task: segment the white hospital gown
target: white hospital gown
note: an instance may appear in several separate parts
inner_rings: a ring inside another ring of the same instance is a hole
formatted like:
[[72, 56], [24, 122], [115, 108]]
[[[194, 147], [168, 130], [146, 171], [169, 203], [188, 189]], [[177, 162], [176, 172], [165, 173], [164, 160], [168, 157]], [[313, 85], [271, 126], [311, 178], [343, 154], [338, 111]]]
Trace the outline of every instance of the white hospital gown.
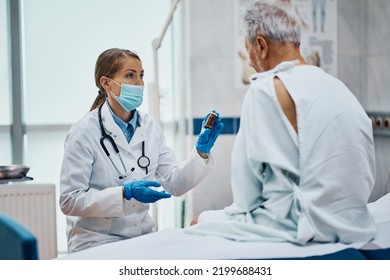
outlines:
[[[239, 241], [288, 241], [303, 245], [309, 241], [350, 243], [368, 241], [375, 235], [375, 223], [367, 208], [367, 201], [374, 185], [375, 173], [375, 161], [372, 126], [371, 121], [357, 100], [344, 84], [317, 67], [308, 65], [300, 65], [284, 71], [272, 71], [252, 82], [243, 104], [240, 129], [232, 152], [231, 183], [233, 195], [233, 204], [220, 211], [207, 211], [201, 214], [197, 225], [184, 229], [188, 233], [220, 236]], [[297, 134], [283, 112], [276, 96], [273, 80], [275, 75], [281, 80], [295, 103], [297, 116], [298, 133]]]

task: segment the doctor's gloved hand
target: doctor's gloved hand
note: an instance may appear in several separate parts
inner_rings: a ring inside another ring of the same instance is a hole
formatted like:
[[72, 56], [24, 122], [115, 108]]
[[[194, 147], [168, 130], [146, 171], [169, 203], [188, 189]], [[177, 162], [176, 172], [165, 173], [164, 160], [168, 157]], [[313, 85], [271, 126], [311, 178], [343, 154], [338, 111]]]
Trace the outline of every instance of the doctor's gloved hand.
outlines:
[[[221, 118], [219, 117], [219, 113], [214, 110], [213, 111], [207, 114], [204, 119], [202, 123], [202, 128], [197, 140], [196, 144], [196, 148], [199, 152], [207, 154], [209, 153], [221, 131], [225, 125], [221, 122]], [[205, 126], [208, 116], [213, 112], [216, 116], [215, 122], [211, 128]]]
[[168, 198], [172, 196], [165, 191], [159, 192], [149, 188], [152, 187], [159, 187], [162, 185], [155, 181], [135, 181], [124, 184], [123, 195], [129, 201], [132, 197], [138, 201], [145, 203], [153, 203], [163, 198]]

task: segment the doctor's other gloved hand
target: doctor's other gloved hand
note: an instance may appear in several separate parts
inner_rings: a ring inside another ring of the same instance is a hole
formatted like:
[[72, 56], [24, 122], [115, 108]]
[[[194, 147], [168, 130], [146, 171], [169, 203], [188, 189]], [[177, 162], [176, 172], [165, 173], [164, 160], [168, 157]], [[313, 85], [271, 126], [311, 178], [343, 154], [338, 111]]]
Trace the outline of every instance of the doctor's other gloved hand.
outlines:
[[197, 140], [196, 144], [196, 148], [199, 152], [203, 153], [208, 154], [213, 146], [216, 140], [224, 126], [219, 115], [219, 113], [214, 110], [211, 112], [217, 115], [216, 119], [212, 127], [211, 128], [205, 127], [205, 126], [208, 116], [212, 113], [208, 113], [205, 117], [202, 123], [202, 128]]
[[159, 187], [162, 185], [155, 181], [135, 181], [124, 184], [123, 195], [128, 201], [133, 198], [140, 202], [147, 203], [153, 203], [161, 199], [171, 197], [171, 195], [165, 191], [159, 192], [149, 188], [152, 187]]

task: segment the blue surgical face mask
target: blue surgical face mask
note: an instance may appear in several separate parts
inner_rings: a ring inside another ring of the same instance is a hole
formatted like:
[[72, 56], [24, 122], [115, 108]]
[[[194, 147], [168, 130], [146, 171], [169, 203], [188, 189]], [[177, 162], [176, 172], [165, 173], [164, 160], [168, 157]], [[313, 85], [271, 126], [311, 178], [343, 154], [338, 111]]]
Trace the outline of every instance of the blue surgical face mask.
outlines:
[[121, 88], [120, 94], [118, 97], [111, 93], [116, 99], [121, 106], [128, 112], [129, 112], [137, 108], [142, 104], [143, 100], [143, 94], [144, 86], [142, 86], [127, 84], [123, 83], [120, 85], [116, 82], [113, 80], [111, 80], [120, 86]]

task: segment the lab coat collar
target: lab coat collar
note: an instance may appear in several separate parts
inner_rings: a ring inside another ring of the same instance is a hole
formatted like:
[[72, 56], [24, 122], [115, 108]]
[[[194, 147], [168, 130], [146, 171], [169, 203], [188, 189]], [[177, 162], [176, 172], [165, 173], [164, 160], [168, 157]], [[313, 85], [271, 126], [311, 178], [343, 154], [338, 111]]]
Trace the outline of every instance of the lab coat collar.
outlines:
[[144, 127], [142, 124], [142, 119], [141, 114], [138, 114], [138, 121], [139, 125], [135, 131], [130, 143], [128, 143], [121, 129], [115, 122], [112, 116], [108, 107], [108, 102], [106, 101], [102, 108], [102, 118], [103, 124], [107, 134], [111, 136], [114, 140], [118, 146], [120, 146], [125, 149], [128, 149], [135, 145], [140, 143], [145, 140], [145, 133]]

